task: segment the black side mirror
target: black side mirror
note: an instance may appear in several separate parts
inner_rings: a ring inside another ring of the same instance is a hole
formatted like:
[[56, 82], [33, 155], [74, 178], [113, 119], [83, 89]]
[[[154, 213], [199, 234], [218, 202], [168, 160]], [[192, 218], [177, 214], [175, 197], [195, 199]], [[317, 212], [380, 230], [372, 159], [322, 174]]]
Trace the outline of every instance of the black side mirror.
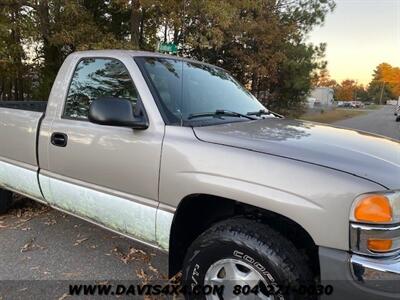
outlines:
[[143, 109], [141, 102], [139, 100], [136, 105], [138, 107], [134, 113], [132, 105], [129, 100], [119, 98], [111, 97], [103, 97], [93, 101], [90, 105], [88, 118], [90, 122], [102, 125], [116, 126], [123, 127], [129, 127], [135, 129], [139, 129], [143, 130], [148, 128], [148, 122]]

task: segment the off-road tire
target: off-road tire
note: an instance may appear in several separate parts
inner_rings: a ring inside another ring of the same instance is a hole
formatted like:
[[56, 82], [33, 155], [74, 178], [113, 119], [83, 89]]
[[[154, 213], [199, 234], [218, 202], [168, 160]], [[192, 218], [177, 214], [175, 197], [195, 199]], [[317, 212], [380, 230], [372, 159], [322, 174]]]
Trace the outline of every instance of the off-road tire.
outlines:
[[9, 208], [11, 207], [12, 201], [12, 192], [6, 190], [0, 189], [0, 215], [5, 213], [8, 212]]
[[[267, 225], [263, 224], [256, 220], [252, 220], [244, 218], [232, 218], [216, 224], [207, 230], [194, 241], [189, 248], [185, 257], [183, 265], [183, 271], [182, 284], [191, 291], [195, 285], [204, 285], [204, 278], [207, 271], [212, 264], [223, 259], [238, 259], [244, 262], [252, 261], [252, 264], [258, 266], [258, 270], [263, 270], [262, 275], [266, 280], [272, 284], [278, 284], [282, 286], [281, 291], [278, 291], [275, 299], [315, 299], [316, 297], [312, 295], [306, 295], [293, 292], [300, 287], [306, 287], [313, 286], [314, 280], [311, 269], [307, 263], [306, 257], [297, 250], [293, 243]], [[200, 298], [198, 297], [186, 297], [189, 298]]]

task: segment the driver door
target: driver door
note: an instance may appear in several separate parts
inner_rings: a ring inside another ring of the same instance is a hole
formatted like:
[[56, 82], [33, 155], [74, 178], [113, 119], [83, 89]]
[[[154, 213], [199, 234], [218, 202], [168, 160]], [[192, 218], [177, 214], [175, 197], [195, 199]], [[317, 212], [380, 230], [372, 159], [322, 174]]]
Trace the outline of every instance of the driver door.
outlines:
[[112, 58], [95, 58], [81, 58], [76, 67], [67, 94], [64, 108], [60, 116], [56, 116], [50, 129], [51, 141], [48, 150], [48, 169], [40, 171], [40, 179], [46, 199], [51, 205], [90, 221], [144, 242], [155, 244], [155, 223], [158, 200], [158, 181], [163, 133], [151, 126], [145, 130], [134, 130], [130, 128], [107, 126], [90, 123], [88, 119], [89, 104], [95, 99], [104, 96], [118, 97], [129, 99], [134, 107], [140, 97], [125, 65], [119, 60]]

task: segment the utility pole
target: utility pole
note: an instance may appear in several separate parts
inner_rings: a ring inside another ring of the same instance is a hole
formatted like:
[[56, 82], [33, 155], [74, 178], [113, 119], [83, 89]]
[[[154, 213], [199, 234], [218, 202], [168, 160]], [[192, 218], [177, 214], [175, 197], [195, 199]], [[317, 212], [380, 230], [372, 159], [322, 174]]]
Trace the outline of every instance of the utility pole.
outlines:
[[382, 105], [383, 92], [384, 92], [385, 81], [384, 80], [382, 85], [380, 97], [379, 104]]

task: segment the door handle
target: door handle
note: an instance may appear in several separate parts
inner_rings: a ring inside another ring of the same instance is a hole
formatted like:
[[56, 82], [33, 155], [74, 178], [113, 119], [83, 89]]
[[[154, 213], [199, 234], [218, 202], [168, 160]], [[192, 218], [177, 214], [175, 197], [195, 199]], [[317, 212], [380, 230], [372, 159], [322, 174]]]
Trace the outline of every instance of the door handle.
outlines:
[[67, 145], [68, 140], [68, 136], [67, 135], [63, 133], [56, 132], [51, 135], [51, 143], [55, 146], [62, 147], [66, 147]]

